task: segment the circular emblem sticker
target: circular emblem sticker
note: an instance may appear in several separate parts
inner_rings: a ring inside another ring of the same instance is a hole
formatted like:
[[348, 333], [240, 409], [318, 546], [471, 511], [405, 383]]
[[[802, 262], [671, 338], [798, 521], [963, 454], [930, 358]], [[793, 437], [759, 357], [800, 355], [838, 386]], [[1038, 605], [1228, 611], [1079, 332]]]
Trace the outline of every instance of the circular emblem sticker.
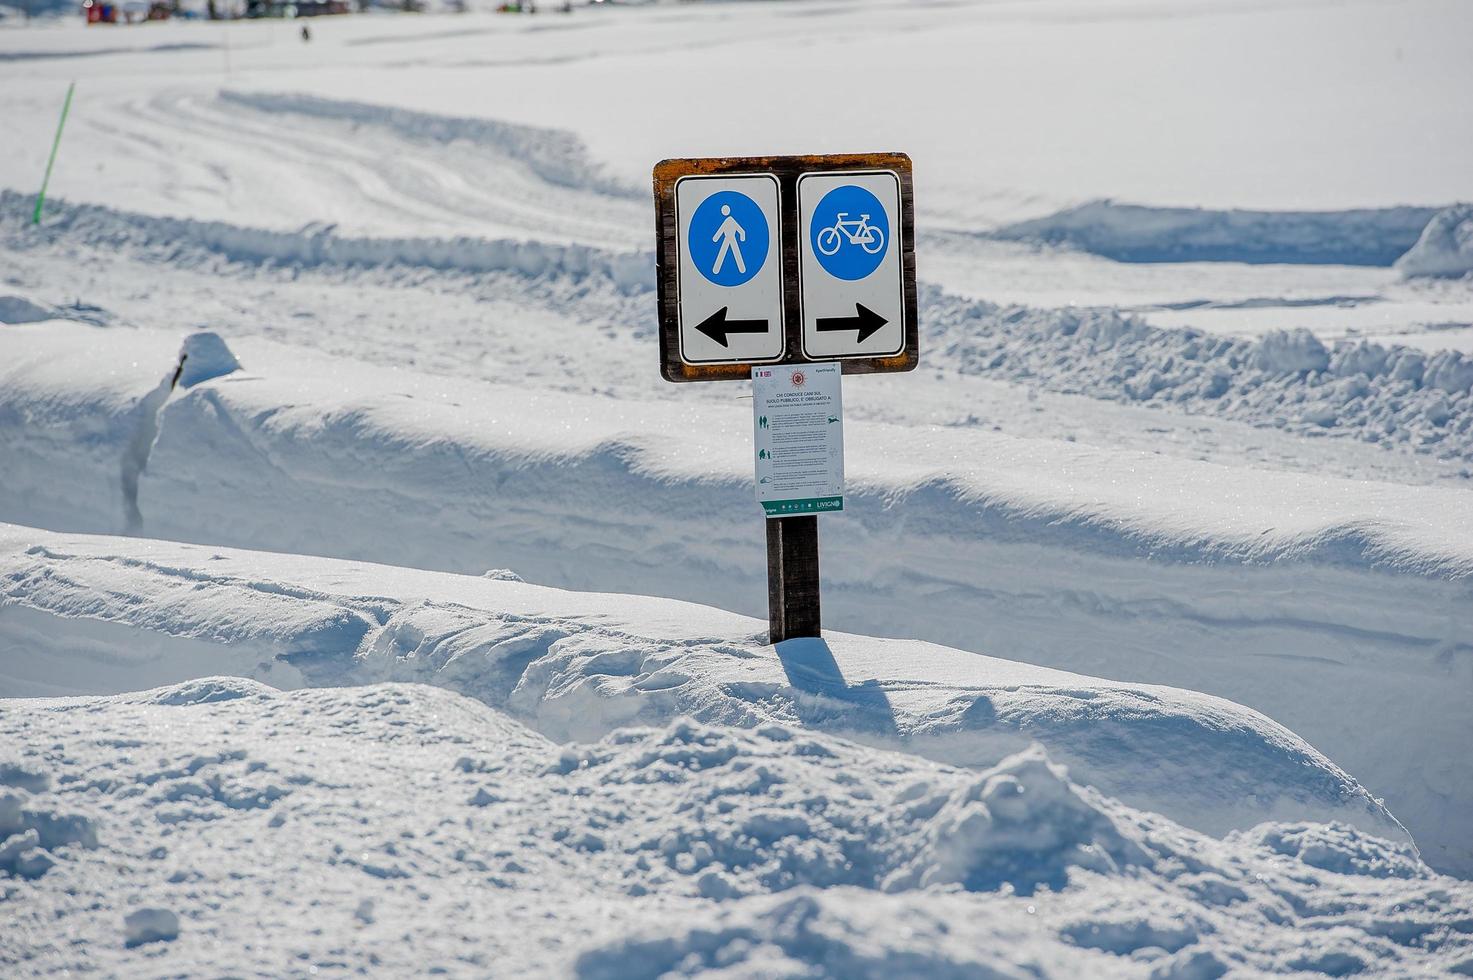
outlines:
[[690, 258], [701, 275], [713, 284], [726, 287], [740, 286], [752, 279], [762, 268], [768, 255], [770, 237], [767, 219], [760, 207], [749, 197], [739, 192], [727, 190], [714, 193], [698, 206], [689, 224], [687, 244]]
[[891, 232], [886, 211], [878, 198], [865, 188], [852, 184], [837, 187], [825, 194], [814, 211], [809, 230], [811, 245], [820, 264], [831, 276], [847, 281], [857, 281], [872, 274], [882, 261], [890, 244]]

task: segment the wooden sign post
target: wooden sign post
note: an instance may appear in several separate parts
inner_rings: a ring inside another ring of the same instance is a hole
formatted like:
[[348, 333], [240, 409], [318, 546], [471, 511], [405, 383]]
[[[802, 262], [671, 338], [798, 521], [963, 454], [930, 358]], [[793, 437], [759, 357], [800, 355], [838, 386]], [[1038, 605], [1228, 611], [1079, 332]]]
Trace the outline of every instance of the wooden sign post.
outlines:
[[814, 364], [815, 370], [787, 373], [794, 387], [803, 385], [805, 372], [835, 384], [830, 395], [817, 392], [817, 384], [776, 406], [796, 409], [779, 432], [776, 407], [771, 421], [754, 407], [756, 492], [767, 518], [770, 642], [821, 634], [817, 513], [843, 510], [842, 410], [837, 385], [839, 375], [910, 371], [919, 364], [911, 160], [899, 152], [865, 154], [677, 159], [661, 161], [652, 171], [656, 214], [661, 373], [670, 382], [747, 380], [765, 366]]

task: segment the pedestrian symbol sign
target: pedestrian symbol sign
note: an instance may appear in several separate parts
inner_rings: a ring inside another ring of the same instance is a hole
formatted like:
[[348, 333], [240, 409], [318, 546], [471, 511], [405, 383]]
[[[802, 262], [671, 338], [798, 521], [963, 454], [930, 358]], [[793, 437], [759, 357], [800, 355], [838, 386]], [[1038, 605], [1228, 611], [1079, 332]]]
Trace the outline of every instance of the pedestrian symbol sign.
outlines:
[[729, 190], [716, 192], [705, 199], [691, 218], [688, 236], [688, 247], [697, 271], [711, 283], [725, 287], [739, 286], [749, 281], [763, 269], [768, 254], [770, 234], [766, 217], [753, 199], [738, 191]]
[[779, 215], [778, 181], [769, 174], [716, 177], [689, 176], [678, 181], [675, 190], [681, 294], [678, 306], [678, 348], [682, 361], [692, 364], [772, 362], [782, 357], [785, 346], [781, 264], [772, 246]]
[[749, 379], [751, 366], [836, 361], [844, 374], [911, 371], [918, 363], [911, 163], [906, 155], [887, 154], [663, 160], [653, 171], [659, 235], [657, 256], [662, 374], [670, 381]]

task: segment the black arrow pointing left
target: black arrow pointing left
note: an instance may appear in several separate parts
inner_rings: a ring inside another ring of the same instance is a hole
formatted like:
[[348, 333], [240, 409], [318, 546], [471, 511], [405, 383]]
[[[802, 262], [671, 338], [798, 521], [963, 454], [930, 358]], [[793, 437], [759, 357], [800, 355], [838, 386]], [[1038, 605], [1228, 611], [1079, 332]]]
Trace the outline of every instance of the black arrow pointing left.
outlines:
[[856, 343], [862, 343], [890, 321], [861, 304], [855, 303], [856, 315], [851, 317], [835, 317], [817, 318], [816, 326], [817, 332], [827, 332], [849, 330], [857, 330]]
[[769, 323], [767, 319], [731, 320], [727, 319], [728, 307], [722, 307], [697, 325], [696, 330], [712, 339], [725, 348], [729, 346], [728, 334], [755, 334], [768, 332]]

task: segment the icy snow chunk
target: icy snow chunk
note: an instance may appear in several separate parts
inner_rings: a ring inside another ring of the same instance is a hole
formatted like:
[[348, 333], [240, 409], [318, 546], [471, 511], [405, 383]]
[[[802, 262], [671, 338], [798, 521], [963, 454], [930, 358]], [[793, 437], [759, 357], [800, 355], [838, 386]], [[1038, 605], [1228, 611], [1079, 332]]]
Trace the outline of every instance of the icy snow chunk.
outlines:
[[208, 677], [189, 681], [147, 693], [145, 702], [162, 705], [181, 706], [221, 702], [254, 696], [271, 695], [278, 693], [276, 689], [255, 680], [233, 677]]
[[1461, 203], [1444, 209], [1433, 216], [1412, 248], [1395, 261], [1394, 267], [1406, 277], [1457, 277], [1473, 272], [1473, 204]]
[[1249, 831], [1229, 835], [1229, 840], [1241, 840], [1261, 845], [1280, 854], [1292, 857], [1310, 866], [1335, 873], [1382, 878], [1426, 878], [1430, 872], [1411, 847], [1372, 837], [1342, 823], [1332, 822], [1327, 824], [1302, 823], [1288, 824], [1264, 824]]
[[43, 849], [36, 847], [32, 847], [20, 853], [17, 857], [15, 863], [15, 870], [17, 874], [24, 878], [32, 880], [37, 879], [45, 875], [56, 863], [50, 854]]
[[992, 890], [1010, 883], [1017, 893], [1027, 895], [1040, 885], [1062, 888], [1072, 865], [1105, 872], [1149, 859], [1144, 850], [1117, 827], [1111, 815], [1068, 781], [1064, 767], [1051, 763], [1040, 745], [1011, 756], [952, 795], [926, 827], [924, 845], [907, 870], [885, 881], [886, 890], [958, 883], [969, 891]]
[[157, 941], [171, 941], [178, 937], [179, 925], [177, 915], [169, 910], [158, 908], [143, 908], [128, 914], [124, 920], [126, 944], [130, 948]]
[[484, 572], [482, 577], [490, 580], [522, 583], [526, 580], [510, 569], [500, 568], [502, 569], [491, 569]]
[[1321, 342], [1306, 328], [1297, 328], [1291, 331], [1280, 330], [1268, 332], [1256, 343], [1250, 357], [1250, 364], [1268, 374], [1292, 374], [1323, 370], [1328, 367], [1330, 362], [1329, 353]]
[[20, 833], [14, 834], [0, 841], [0, 870], [12, 870], [21, 854], [39, 846], [41, 838], [35, 829], [27, 829]]
[[52, 849], [69, 844], [76, 844], [89, 849], [97, 847], [98, 841], [95, 822], [87, 816], [76, 813], [63, 813], [52, 810], [40, 811], [27, 810], [24, 814], [27, 823], [38, 833], [41, 846]]
[[32, 765], [9, 762], [0, 762], [0, 786], [12, 786], [30, 793], [40, 793], [49, 788], [50, 778], [45, 772]]
[[24, 798], [20, 793], [5, 791], [0, 793], [0, 840], [6, 835], [18, 832], [25, 828], [25, 824], [22, 813]]
[[60, 317], [61, 313], [52, 307], [38, 303], [18, 295], [0, 295], [0, 324], [19, 324], [39, 322]]
[[470, 799], [469, 804], [473, 806], [483, 807], [497, 803], [502, 802], [502, 798], [496, 794], [489, 791], [484, 787], [480, 787]]
[[177, 384], [187, 388], [204, 381], [223, 376], [238, 370], [241, 366], [222, 338], [214, 332], [200, 331], [186, 337], [181, 348], [180, 356], [182, 370]]
[[1473, 359], [1465, 357], [1460, 352], [1448, 350], [1434, 354], [1425, 366], [1423, 374], [1423, 387], [1440, 389], [1450, 393], [1458, 393], [1473, 390]]
[[1338, 345], [1331, 358], [1330, 367], [1331, 372], [1340, 376], [1347, 376], [1359, 374], [1374, 378], [1385, 372], [1389, 353], [1383, 346], [1365, 341], [1354, 344]]

